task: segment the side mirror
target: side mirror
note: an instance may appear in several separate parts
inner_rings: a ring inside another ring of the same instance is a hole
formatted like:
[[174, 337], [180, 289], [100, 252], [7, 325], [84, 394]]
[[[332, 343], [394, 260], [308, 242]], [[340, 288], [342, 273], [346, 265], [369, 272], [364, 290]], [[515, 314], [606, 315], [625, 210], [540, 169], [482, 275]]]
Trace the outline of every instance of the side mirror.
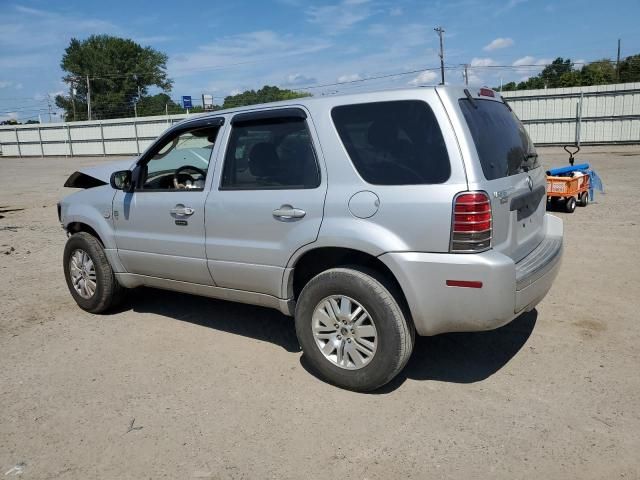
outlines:
[[133, 190], [132, 177], [132, 172], [129, 170], [120, 170], [122, 171], [117, 171], [111, 174], [110, 180], [110, 184], [112, 188], [118, 190], [122, 190], [126, 192], [130, 192]]

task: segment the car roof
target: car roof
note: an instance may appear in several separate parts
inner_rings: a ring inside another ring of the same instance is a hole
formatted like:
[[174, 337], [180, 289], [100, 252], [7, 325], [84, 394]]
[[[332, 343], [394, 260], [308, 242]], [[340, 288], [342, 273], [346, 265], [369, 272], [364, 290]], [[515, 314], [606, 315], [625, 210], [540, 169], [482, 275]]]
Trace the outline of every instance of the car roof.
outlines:
[[[466, 86], [448, 85], [423, 85], [425, 86], [382, 89], [362, 92], [337, 94], [308, 97], [302, 97], [288, 100], [250, 105], [195, 114], [173, 125], [175, 126], [184, 125], [185, 123], [234, 114], [248, 112], [265, 109], [273, 109], [292, 106], [315, 107], [324, 103], [336, 104], [336, 98], [342, 103], [348, 103], [350, 99], [360, 104], [364, 98], [370, 101], [376, 101], [377, 98], [384, 96], [387, 100], [389, 93], [398, 92], [420, 92], [426, 89], [434, 89], [444, 95], [452, 97], [465, 97], [465, 90], [469, 90], [476, 99], [479, 95], [476, 88]], [[502, 100], [499, 92], [495, 92], [496, 97], [490, 100]]]

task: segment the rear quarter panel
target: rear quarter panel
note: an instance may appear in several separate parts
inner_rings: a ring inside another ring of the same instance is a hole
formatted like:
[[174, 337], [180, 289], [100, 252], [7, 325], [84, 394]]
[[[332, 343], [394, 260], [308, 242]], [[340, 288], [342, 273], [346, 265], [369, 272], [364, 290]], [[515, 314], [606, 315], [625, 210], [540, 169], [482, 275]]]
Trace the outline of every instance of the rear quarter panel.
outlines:
[[[452, 201], [456, 193], [467, 189], [466, 177], [459, 147], [448, 116], [433, 87], [408, 91], [380, 92], [351, 97], [347, 100], [339, 97], [329, 98], [319, 104], [309, 104], [309, 109], [314, 121], [327, 167], [328, 187], [323, 220], [318, 241], [298, 251], [291, 260], [290, 265], [303, 253], [309, 249], [325, 246], [354, 248], [375, 255], [393, 251], [447, 252], [449, 247]], [[447, 183], [434, 185], [412, 185], [384, 186], [367, 183], [361, 178], [350, 159], [332, 120], [331, 111], [335, 106], [397, 100], [420, 100], [426, 102], [433, 111], [442, 131], [451, 164], [451, 175]], [[362, 191], [373, 192], [379, 199], [379, 207], [376, 213], [368, 218], [357, 218], [349, 210], [349, 201], [353, 195]]]

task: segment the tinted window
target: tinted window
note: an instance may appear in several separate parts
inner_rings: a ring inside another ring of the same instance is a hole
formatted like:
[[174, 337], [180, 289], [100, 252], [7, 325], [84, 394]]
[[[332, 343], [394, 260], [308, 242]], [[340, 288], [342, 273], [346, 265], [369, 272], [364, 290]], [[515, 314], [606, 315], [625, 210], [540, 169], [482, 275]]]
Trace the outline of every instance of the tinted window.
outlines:
[[243, 189], [314, 188], [320, 185], [320, 177], [310, 135], [304, 120], [297, 118], [285, 118], [281, 119], [271, 119], [234, 124], [226, 154], [221, 189]]
[[504, 103], [490, 100], [476, 100], [460, 99], [459, 103], [473, 138], [485, 177], [489, 180], [510, 176], [538, 167], [537, 155], [534, 146], [522, 124], [508, 107]]
[[340, 137], [355, 167], [364, 180], [369, 183], [381, 185], [432, 184], [445, 182], [450, 177], [450, 163], [441, 130], [430, 107], [422, 101], [393, 101], [342, 106], [332, 109], [332, 117]]

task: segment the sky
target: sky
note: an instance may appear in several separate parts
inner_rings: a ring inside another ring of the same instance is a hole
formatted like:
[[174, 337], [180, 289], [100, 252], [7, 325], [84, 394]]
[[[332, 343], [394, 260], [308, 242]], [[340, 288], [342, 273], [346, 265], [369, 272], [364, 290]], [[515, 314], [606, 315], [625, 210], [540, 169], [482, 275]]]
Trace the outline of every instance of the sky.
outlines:
[[[463, 84], [462, 64], [469, 64], [469, 84], [497, 87], [501, 82], [520, 81], [538, 73], [544, 65], [559, 56], [581, 62], [607, 58], [615, 59], [618, 38], [622, 38], [622, 56], [640, 53], [640, 0], [614, 0], [606, 4], [589, 0], [280, 0], [136, 1], [112, 0], [25, 0], [19, 2], [0, 0], [0, 119], [49, 119], [47, 97], [69, 92], [69, 86], [62, 82], [61, 58], [71, 38], [85, 39], [92, 34], [108, 34], [129, 38], [168, 54], [167, 70], [174, 83], [171, 95], [174, 100], [189, 94], [197, 104], [203, 93], [214, 95], [215, 103], [222, 103], [224, 96], [267, 84], [302, 90], [317, 95], [439, 83], [438, 37], [433, 27], [443, 26], [447, 84]], [[54, 108], [53, 121], [59, 121]]]

